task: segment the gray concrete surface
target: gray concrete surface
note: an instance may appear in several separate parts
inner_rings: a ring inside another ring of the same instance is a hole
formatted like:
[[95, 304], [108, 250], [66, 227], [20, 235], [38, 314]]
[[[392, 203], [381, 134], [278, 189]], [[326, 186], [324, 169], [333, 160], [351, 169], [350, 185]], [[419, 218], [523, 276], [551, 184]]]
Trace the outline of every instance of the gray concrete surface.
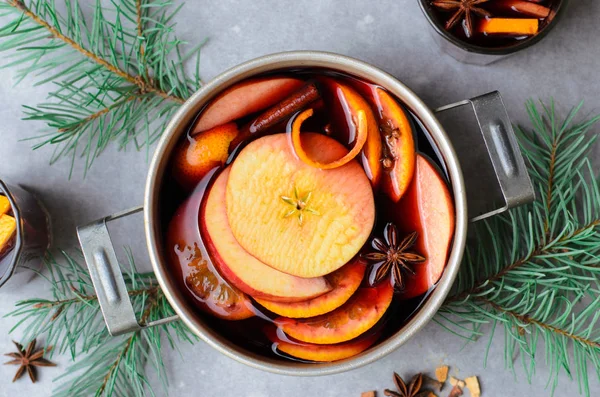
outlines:
[[[434, 107], [497, 89], [502, 92], [510, 115], [515, 122], [527, 123], [523, 104], [527, 98], [556, 99], [559, 109], [564, 112], [581, 100], [586, 100], [585, 113], [600, 113], [600, 83], [598, 77], [600, 62], [600, 3], [596, 0], [574, 0], [563, 21], [546, 39], [534, 47], [499, 63], [484, 67], [464, 65], [440, 53], [434, 44], [416, 0], [343, 1], [329, 0], [312, 1], [238, 0], [201, 1], [189, 0], [176, 20], [179, 35], [193, 42], [210, 38], [203, 52], [202, 77], [207, 80], [229, 67], [254, 57], [283, 50], [308, 49], [327, 50], [356, 57], [377, 65], [398, 77], [417, 92], [430, 106]], [[503, 337], [499, 334], [492, 345], [487, 366], [482, 364], [487, 338], [468, 345], [432, 323], [409, 343], [391, 355], [365, 368], [339, 375], [312, 379], [276, 376], [245, 367], [221, 355], [202, 343], [165, 353], [169, 381], [169, 391], [171, 396], [359, 396], [361, 392], [393, 386], [391, 379], [392, 370], [408, 375], [421, 370], [430, 371], [442, 362], [451, 365], [452, 373], [460, 377], [479, 375], [485, 396], [550, 396], [546, 386], [550, 370], [544, 363], [542, 348], [539, 352], [538, 368], [530, 385], [520, 369], [514, 374], [504, 369]], [[104, 153], [84, 180], [79, 172], [69, 181], [67, 160], [48, 167], [51, 148], [30, 151], [31, 142], [20, 140], [34, 135], [40, 124], [22, 121], [22, 104], [34, 105], [44, 97], [46, 87], [33, 87], [30, 78], [13, 87], [14, 69], [0, 70], [0, 177], [29, 186], [43, 197], [53, 217], [55, 237], [59, 246], [67, 247], [76, 243], [75, 226], [97, 218], [141, 203], [147, 165], [144, 153], [119, 153], [112, 149]], [[40, 383], [31, 386], [27, 381], [11, 384], [14, 367], [0, 365], [0, 396], [48, 396], [53, 385], [52, 380], [70, 363], [67, 355], [55, 358], [59, 367], [41, 370]], [[49, 292], [41, 279], [37, 278], [24, 286], [11, 284], [0, 290], [0, 315], [12, 310], [15, 301], [34, 296], [48, 296]], [[145, 262], [141, 217], [129, 221], [121, 222], [115, 227], [117, 244], [134, 246], [139, 263]], [[10, 338], [20, 339], [19, 333], [9, 336], [8, 331], [18, 320], [0, 318], [0, 353], [11, 351]], [[555, 396], [577, 395], [578, 386], [562, 373]], [[593, 395], [600, 395], [597, 377], [591, 373]], [[600, 159], [600, 147], [595, 148], [595, 160]], [[158, 395], [163, 394], [155, 378]]]

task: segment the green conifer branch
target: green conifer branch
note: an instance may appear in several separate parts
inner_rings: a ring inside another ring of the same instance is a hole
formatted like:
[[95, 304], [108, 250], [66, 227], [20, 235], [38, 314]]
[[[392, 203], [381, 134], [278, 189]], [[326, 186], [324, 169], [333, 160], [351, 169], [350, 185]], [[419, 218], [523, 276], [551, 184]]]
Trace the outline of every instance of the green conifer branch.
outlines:
[[[192, 343], [198, 339], [180, 322], [145, 329], [119, 337], [113, 337], [108, 334], [87, 269], [81, 265], [82, 259], [80, 253], [70, 254], [61, 251], [59, 259], [50, 254], [45, 262], [47, 270], [37, 273], [48, 281], [53, 292], [53, 299], [29, 299], [18, 302], [15, 310], [7, 315], [22, 317], [12, 330], [19, 329], [24, 332], [23, 339], [43, 338], [46, 345], [56, 346], [49, 354], [69, 352], [75, 362], [56, 380], [63, 380], [53, 392], [53, 396], [86, 396], [90, 395], [117, 396], [141, 396], [152, 391], [152, 385], [148, 384], [146, 366], [152, 366], [165, 389], [167, 382], [162, 362], [162, 338], [166, 338], [172, 350], [181, 341]], [[141, 324], [175, 315], [152, 274], [138, 273], [128, 250], [129, 264], [123, 267], [130, 298]]]
[[541, 111], [530, 101], [527, 106], [534, 131], [517, 128], [523, 152], [530, 164], [530, 174], [537, 193], [537, 201], [475, 225], [477, 244], [469, 245], [452, 293], [435, 320], [446, 329], [469, 340], [479, 339], [489, 327], [490, 342], [496, 336], [495, 328], [503, 326], [505, 341], [505, 361], [508, 367], [514, 369], [513, 356], [518, 351], [527, 377], [530, 381], [535, 369], [538, 341], [543, 341], [551, 373], [548, 384], [553, 392], [560, 373], [576, 377], [582, 393], [590, 397], [588, 365], [592, 364], [600, 381], [600, 227], [600, 177], [587, 156], [599, 135], [589, 131], [600, 119], [596, 117], [580, 123], [573, 123], [581, 105], [575, 108], [562, 122], [558, 120], [553, 102], [548, 106], [542, 103]]
[[[49, 146], [55, 147], [49, 162], [53, 163], [64, 157], [69, 157], [73, 168], [80, 158], [84, 163], [84, 175], [101, 153], [113, 142], [117, 142], [121, 150], [133, 145], [136, 149], [149, 148], [160, 136], [168, 120], [189, 95], [200, 87], [201, 81], [198, 74], [201, 43], [183, 54], [182, 47], [187, 44], [175, 37], [173, 18], [179, 7], [169, 11], [169, 3], [158, 0], [123, 0], [109, 4], [96, 0], [91, 17], [82, 11], [77, 0], [64, 0], [65, 11], [59, 12], [54, 3], [46, 0], [3, 0], [0, 4], [0, 14], [15, 17], [0, 29], [0, 51], [8, 51], [8, 61], [3, 67], [18, 67], [17, 80], [21, 81], [28, 76], [34, 76], [38, 84], [52, 83], [53, 88], [46, 101], [35, 106], [25, 106], [25, 120], [43, 121], [47, 127], [39, 135], [23, 137], [34, 141], [33, 149]], [[191, 58], [196, 60], [196, 73], [192, 76], [186, 75], [184, 64]]]
[[[135, 76], [128, 73], [98, 55], [83, 47], [83, 45], [71, 39], [38, 15], [32, 12], [23, 0], [8, 0], [7, 4], [22, 12], [23, 16], [28, 18], [45, 29], [55, 38], [62, 41], [87, 58], [103, 67], [114, 74], [128, 81], [133, 85], [136, 85], [141, 93], [152, 93], [162, 97], [182, 104], [186, 99], [172, 95], [164, 91], [152, 84], [148, 84], [141, 76]], [[136, 8], [138, 12], [138, 35], [142, 37], [141, 18], [141, 0], [138, 0]]]

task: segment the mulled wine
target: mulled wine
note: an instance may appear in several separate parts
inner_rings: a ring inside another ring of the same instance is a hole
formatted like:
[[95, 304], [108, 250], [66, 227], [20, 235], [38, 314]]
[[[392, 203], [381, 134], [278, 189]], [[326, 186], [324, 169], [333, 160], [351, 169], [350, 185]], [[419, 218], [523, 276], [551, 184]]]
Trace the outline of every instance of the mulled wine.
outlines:
[[443, 273], [454, 232], [454, 205], [444, 168], [427, 132], [393, 95], [380, 86], [329, 70], [294, 69], [248, 79], [232, 86], [207, 103], [170, 157], [171, 171], [161, 187], [161, 222], [164, 226], [164, 244], [171, 271], [187, 299], [208, 325], [244, 348], [264, 355], [310, 362], [331, 362], [354, 356], [398, 331], [425, 301]]
[[448, 31], [458, 38], [468, 43], [483, 47], [496, 48], [509, 47], [529, 39], [541, 33], [553, 20], [562, 1], [558, 0], [461, 0], [454, 1], [443, 0], [431, 0], [430, 5], [439, 23]]

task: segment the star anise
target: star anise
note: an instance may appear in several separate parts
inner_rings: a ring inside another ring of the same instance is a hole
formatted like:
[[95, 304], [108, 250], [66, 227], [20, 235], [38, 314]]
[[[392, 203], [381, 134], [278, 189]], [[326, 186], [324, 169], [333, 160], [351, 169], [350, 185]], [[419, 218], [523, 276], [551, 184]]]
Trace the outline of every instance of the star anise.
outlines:
[[395, 287], [400, 290], [404, 289], [403, 271], [415, 275], [412, 265], [425, 261], [424, 257], [413, 252], [409, 251], [414, 245], [418, 236], [417, 232], [413, 232], [407, 236], [400, 242], [398, 240], [398, 231], [396, 226], [392, 223], [388, 223], [384, 230], [384, 242], [379, 238], [374, 238], [372, 242], [372, 247], [375, 251], [370, 253], [364, 254], [363, 257], [374, 264], [375, 271], [370, 280], [371, 285], [377, 284], [391, 273]]
[[43, 358], [44, 353], [51, 350], [52, 347], [35, 351], [36, 344], [36, 340], [32, 340], [25, 350], [22, 345], [13, 341], [18, 351], [13, 353], [4, 354], [13, 358], [13, 360], [6, 362], [5, 365], [20, 365], [12, 381], [13, 383], [18, 379], [27, 371], [30, 378], [34, 384], [36, 381], [36, 372], [35, 367], [46, 367], [55, 366], [57, 365]]
[[464, 30], [467, 37], [471, 37], [473, 33], [473, 27], [472, 14], [476, 14], [482, 17], [491, 17], [490, 13], [477, 5], [488, 2], [490, 0], [434, 0], [431, 4], [440, 9], [446, 11], [455, 11], [454, 13], [446, 23], [445, 27], [447, 31], [451, 29], [460, 21], [465, 20]]
[[305, 214], [310, 214], [318, 216], [321, 214], [318, 211], [308, 205], [312, 196], [312, 190], [303, 195], [300, 194], [296, 186], [295, 188], [294, 186], [293, 197], [287, 196], [281, 196], [282, 201], [290, 206], [291, 208], [284, 216], [285, 219], [291, 216], [297, 216], [298, 218], [299, 225], [302, 226], [305, 218]]
[[393, 378], [397, 391], [386, 389], [384, 391], [384, 395], [392, 397], [426, 397], [430, 392], [426, 390], [421, 390], [423, 383], [423, 378], [422, 374], [418, 374], [413, 377], [407, 386], [404, 381], [398, 374], [394, 372]]

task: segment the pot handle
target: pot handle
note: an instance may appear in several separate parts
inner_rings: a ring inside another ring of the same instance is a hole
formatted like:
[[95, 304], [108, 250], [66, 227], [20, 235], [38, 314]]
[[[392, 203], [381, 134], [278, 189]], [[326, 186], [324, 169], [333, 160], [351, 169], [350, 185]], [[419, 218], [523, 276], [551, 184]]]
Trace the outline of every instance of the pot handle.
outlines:
[[107, 222], [128, 216], [143, 211], [141, 206], [120, 212], [95, 221], [87, 225], [77, 227], [77, 234], [92, 281], [108, 331], [113, 336], [136, 331], [146, 328], [168, 323], [180, 319], [177, 315], [140, 325], [136, 318], [110, 236], [107, 226]]
[[469, 218], [474, 222], [505, 211], [511, 208], [535, 201], [535, 193], [521, 152], [507, 112], [499, 92], [495, 91], [478, 97], [441, 107], [435, 111], [438, 118], [444, 126], [457, 153], [464, 174]]

